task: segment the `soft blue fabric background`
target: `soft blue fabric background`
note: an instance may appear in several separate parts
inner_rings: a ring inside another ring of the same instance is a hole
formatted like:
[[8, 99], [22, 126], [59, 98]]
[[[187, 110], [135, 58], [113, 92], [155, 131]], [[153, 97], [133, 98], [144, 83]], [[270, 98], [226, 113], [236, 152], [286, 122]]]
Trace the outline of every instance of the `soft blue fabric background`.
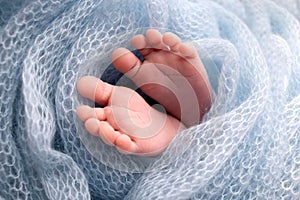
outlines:
[[[181, 1], [165, 0], [144, 1], [140, 0], [123, 1], [71, 0], [0, 0], [0, 187], [0, 199], [221, 199], [300, 199], [300, 36], [300, 0], [270, 1], [266, 0], [233, 0], [227, 1], [185, 0]], [[215, 94], [213, 106], [203, 122], [179, 134], [168, 148], [161, 156], [154, 158], [141, 158], [123, 155], [87, 133], [75, 112], [77, 106], [84, 103], [94, 105], [77, 94], [75, 84], [79, 77], [89, 74], [111, 81], [117, 78], [114, 70], [106, 69], [110, 62], [110, 54], [113, 49], [122, 46], [132, 49], [129, 42], [133, 35], [143, 33], [150, 27], [155, 27], [163, 32], [171, 31], [177, 34], [185, 41], [193, 41], [209, 73]]]

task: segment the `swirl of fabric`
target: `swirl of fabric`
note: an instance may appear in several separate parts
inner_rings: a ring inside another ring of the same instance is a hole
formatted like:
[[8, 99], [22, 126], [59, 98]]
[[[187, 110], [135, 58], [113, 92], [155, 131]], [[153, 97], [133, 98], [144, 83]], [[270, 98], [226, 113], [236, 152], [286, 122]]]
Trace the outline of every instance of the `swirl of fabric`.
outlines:
[[[179, 1], [173, 0], [113, 0], [0, 0], [0, 199], [126, 199], [130, 200], [141, 199], [300, 199], [300, 13], [300, 0], [232, 0], [228, 1], [188, 0]], [[110, 52], [119, 47], [132, 48], [129, 41], [132, 36], [144, 33], [150, 26], [162, 31], [171, 31], [187, 41], [193, 41], [206, 68], [215, 94], [212, 106], [202, 122], [179, 133], [161, 155], [149, 159], [122, 154], [88, 133], [76, 115], [76, 108], [82, 104], [94, 104], [79, 95], [76, 89], [76, 80], [85, 75], [94, 75], [105, 81], [116, 84], [122, 75], [111, 66]]]

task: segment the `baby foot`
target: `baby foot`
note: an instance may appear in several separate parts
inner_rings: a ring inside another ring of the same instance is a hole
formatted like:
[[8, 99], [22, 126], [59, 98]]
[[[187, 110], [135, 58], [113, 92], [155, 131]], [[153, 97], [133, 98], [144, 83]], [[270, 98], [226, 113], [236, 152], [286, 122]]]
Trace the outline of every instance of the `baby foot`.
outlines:
[[142, 63], [131, 51], [121, 48], [116, 49], [112, 54], [112, 61], [116, 69], [123, 73], [129, 78], [133, 80], [137, 86], [141, 88], [143, 92], [157, 101], [166, 109], [166, 111], [181, 121], [187, 126], [191, 126], [199, 123], [204, 115], [210, 107], [212, 99], [211, 92], [211, 88], [206, 71], [201, 61], [198, 56], [196, 49], [190, 44], [186, 43], [181, 43], [180, 39], [175, 35], [171, 33], [166, 33], [162, 35], [157, 30], [151, 29], [146, 32], [146, 37], [142, 35], [137, 35], [132, 38], [131, 43], [135, 47], [145, 59]]
[[164, 113], [160, 112], [149, 106], [141, 96], [133, 90], [124, 87], [114, 86], [104, 82], [99, 79], [94, 77], [87, 76], [80, 79], [77, 84], [77, 89], [81, 95], [105, 106], [104, 108], [92, 108], [88, 106], [80, 106], [77, 111], [77, 113], [80, 119], [85, 122], [86, 129], [92, 134], [100, 137], [106, 144], [116, 146], [120, 152], [129, 154], [148, 155], [156, 155], [165, 149], [179, 130], [186, 128], [177, 119]]

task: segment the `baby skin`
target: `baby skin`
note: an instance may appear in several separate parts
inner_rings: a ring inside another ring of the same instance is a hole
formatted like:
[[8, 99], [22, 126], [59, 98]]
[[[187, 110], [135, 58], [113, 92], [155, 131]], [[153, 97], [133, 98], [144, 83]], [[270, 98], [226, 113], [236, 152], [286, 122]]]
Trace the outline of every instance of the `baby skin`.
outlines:
[[102, 108], [92, 108], [86, 105], [82, 105], [77, 109], [77, 113], [80, 119], [85, 122], [85, 126], [89, 133], [99, 137], [107, 144], [115, 146], [121, 153], [138, 155], [151, 156], [161, 153], [178, 133], [188, 127], [198, 124], [201, 120], [203, 116], [209, 109], [212, 101], [211, 90], [207, 74], [194, 46], [189, 43], [182, 43], [178, 37], [172, 33], [164, 33], [163, 35], [158, 31], [154, 29], [149, 29], [145, 35], [136, 35], [131, 39], [131, 43], [145, 59], [142, 63], [131, 51], [120, 47], [112, 52], [112, 62], [115, 68], [132, 80], [142, 91], [163, 106], [166, 112], [161, 112], [151, 106], [137, 93], [133, 90], [122, 86], [114, 86], [104, 82], [95, 77], [89, 76], [82, 77], [77, 83], [77, 90], [82, 96], [91, 99], [104, 107]]

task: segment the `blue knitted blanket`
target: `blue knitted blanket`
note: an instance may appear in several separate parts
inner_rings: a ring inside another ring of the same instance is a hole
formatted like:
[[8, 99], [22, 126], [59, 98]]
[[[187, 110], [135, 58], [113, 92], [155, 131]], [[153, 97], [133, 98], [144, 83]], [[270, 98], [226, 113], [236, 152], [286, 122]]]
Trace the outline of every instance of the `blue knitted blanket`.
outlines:
[[[173, 0], [114, 0], [0, 0], [0, 199], [128, 199], [132, 200], [141, 199], [300, 199], [300, 0], [230, 0], [226, 1], [186, 0], [179, 1]], [[142, 34], [150, 27], [158, 28], [161, 32], [170, 31], [176, 33], [185, 41], [193, 41], [206, 68], [214, 91], [214, 103], [202, 123], [181, 132], [161, 155], [147, 158], [124, 155], [88, 133], [74, 112], [80, 104], [94, 104], [78, 95], [75, 82], [83, 75], [93, 75], [115, 84], [121, 75], [111, 67], [110, 53], [117, 47], [131, 48], [129, 40], [134, 34]]]

